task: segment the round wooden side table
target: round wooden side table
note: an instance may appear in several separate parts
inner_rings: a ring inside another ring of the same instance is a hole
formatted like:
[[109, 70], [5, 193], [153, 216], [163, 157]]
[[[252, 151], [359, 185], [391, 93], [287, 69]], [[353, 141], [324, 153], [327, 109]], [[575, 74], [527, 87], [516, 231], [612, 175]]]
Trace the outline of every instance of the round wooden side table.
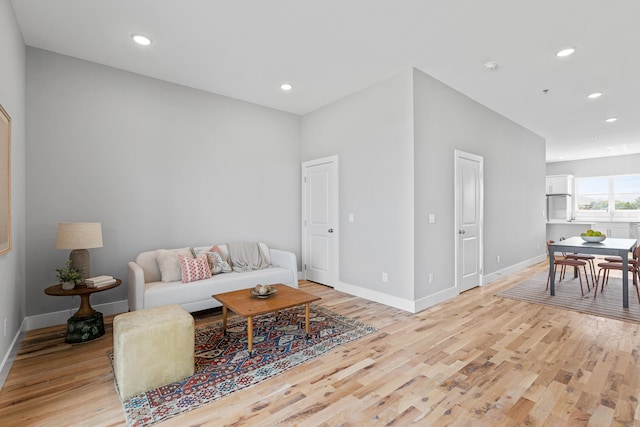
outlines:
[[62, 284], [58, 284], [48, 287], [44, 290], [45, 294], [55, 296], [80, 296], [81, 300], [80, 306], [76, 313], [67, 320], [67, 330], [65, 342], [70, 343], [79, 343], [89, 341], [97, 338], [105, 334], [104, 326], [103, 315], [92, 308], [90, 304], [90, 294], [103, 291], [118, 287], [122, 282], [116, 278], [116, 282], [107, 286], [96, 288], [89, 288], [84, 284], [76, 285], [75, 289], [67, 290], [62, 289]]

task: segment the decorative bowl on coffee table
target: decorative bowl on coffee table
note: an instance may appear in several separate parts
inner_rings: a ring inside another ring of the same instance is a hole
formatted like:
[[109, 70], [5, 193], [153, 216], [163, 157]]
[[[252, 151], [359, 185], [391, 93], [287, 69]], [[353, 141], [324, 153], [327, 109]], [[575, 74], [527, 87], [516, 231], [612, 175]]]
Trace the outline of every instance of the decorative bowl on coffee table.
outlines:
[[267, 298], [277, 292], [277, 290], [275, 287], [267, 286], [267, 290], [266, 293], [260, 293], [257, 288], [258, 287], [250, 289], [250, 291], [251, 295], [256, 296], [259, 298]]

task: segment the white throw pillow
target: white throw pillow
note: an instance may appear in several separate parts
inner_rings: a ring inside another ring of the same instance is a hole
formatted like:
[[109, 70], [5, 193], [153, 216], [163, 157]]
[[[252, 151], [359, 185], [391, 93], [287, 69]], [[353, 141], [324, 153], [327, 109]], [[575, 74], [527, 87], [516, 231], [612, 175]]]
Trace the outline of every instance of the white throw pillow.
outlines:
[[259, 241], [258, 245], [261, 252], [266, 259], [269, 266], [271, 266], [270, 250], [269, 249], [266, 243], [260, 242]]
[[168, 282], [181, 281], [182, 277], [182, 272], [179, 260], [178, 255], [182, 255], [188, 258], [194, 258], [189, 247], [170, 250], [160, 249], [156, 251], [156, 259], [161, 275], [161, 282]]

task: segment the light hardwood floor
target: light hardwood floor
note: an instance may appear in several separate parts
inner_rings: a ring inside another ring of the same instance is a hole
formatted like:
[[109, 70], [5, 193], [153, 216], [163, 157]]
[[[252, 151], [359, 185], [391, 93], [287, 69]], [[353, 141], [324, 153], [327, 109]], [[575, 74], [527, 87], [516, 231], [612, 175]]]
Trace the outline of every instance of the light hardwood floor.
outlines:
[[[319, 304], [377, 327], [379, 332], [336, 349], [272, 379], [165, 422], [161, 426], [269, 426], [276, 425], [331, 426], [393, 425], [450, 426], [540, 426], [545, 425], [640, 426], [640, 325], [575, 313], [570, 311], [499, 298], [493, 294], [545, 269], [545, 262], [491, 284], [467, 292], [454, 299], [414, 315], [304, 281], [300, 288], [323, 297]], [[0, 395], [0, 426], [125, 426], [121, 404], [114, 388], [112, 372], [106, 353], [112, 346], [111, 318], [107, 318], [106, 336], [86, 344], [68, 345], [63, 342], [64, 325], [28, 332]], [[197, 324], [220, 320], [220, 314], [198, 317]]]

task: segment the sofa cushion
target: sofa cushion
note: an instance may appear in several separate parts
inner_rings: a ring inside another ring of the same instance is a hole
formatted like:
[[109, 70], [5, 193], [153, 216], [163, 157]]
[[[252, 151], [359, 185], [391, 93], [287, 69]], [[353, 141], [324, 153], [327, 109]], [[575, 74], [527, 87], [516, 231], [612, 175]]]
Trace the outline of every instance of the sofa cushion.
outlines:
[[191, 248], [191, 251], [194, 257], [197, 257], [206, 254], [210, 267], [212, 274], [227, 273], [232, 271], [232, 269], [228, 263], [224, 261], [219, 253], [213, 250], [213, 248], [203, 247], [197, 247], [195, 248]]
[[219, 253], [223, 261], [228, 264], [231, 268], [233, 267], [231, 261], [227, 245], [215, 245], [209, 250]]
[[232, 270], [228, 263], [225, 262], [217, 252], [208, 252], [206, 253], [212, 274], [227, 273], [232, 271]]
[[156, 259], [161, 275], [161, 280], [164, 282], [171, 282], [180, 281], [182, 278], [182, 273], [179, 260], [177, 255], [182, 255], [189, 258], [193, 258], [190, 248], [181, 248], [179, 249], [171, 249], [173, 250], [160, 249], [156, 251]]
[[178, 255], [182, 276], [182, 283], [187, 283], [210, 278], [212, 274], [206, 254], [200, 256], [195, 258], [186, 257], [183, 255]]

